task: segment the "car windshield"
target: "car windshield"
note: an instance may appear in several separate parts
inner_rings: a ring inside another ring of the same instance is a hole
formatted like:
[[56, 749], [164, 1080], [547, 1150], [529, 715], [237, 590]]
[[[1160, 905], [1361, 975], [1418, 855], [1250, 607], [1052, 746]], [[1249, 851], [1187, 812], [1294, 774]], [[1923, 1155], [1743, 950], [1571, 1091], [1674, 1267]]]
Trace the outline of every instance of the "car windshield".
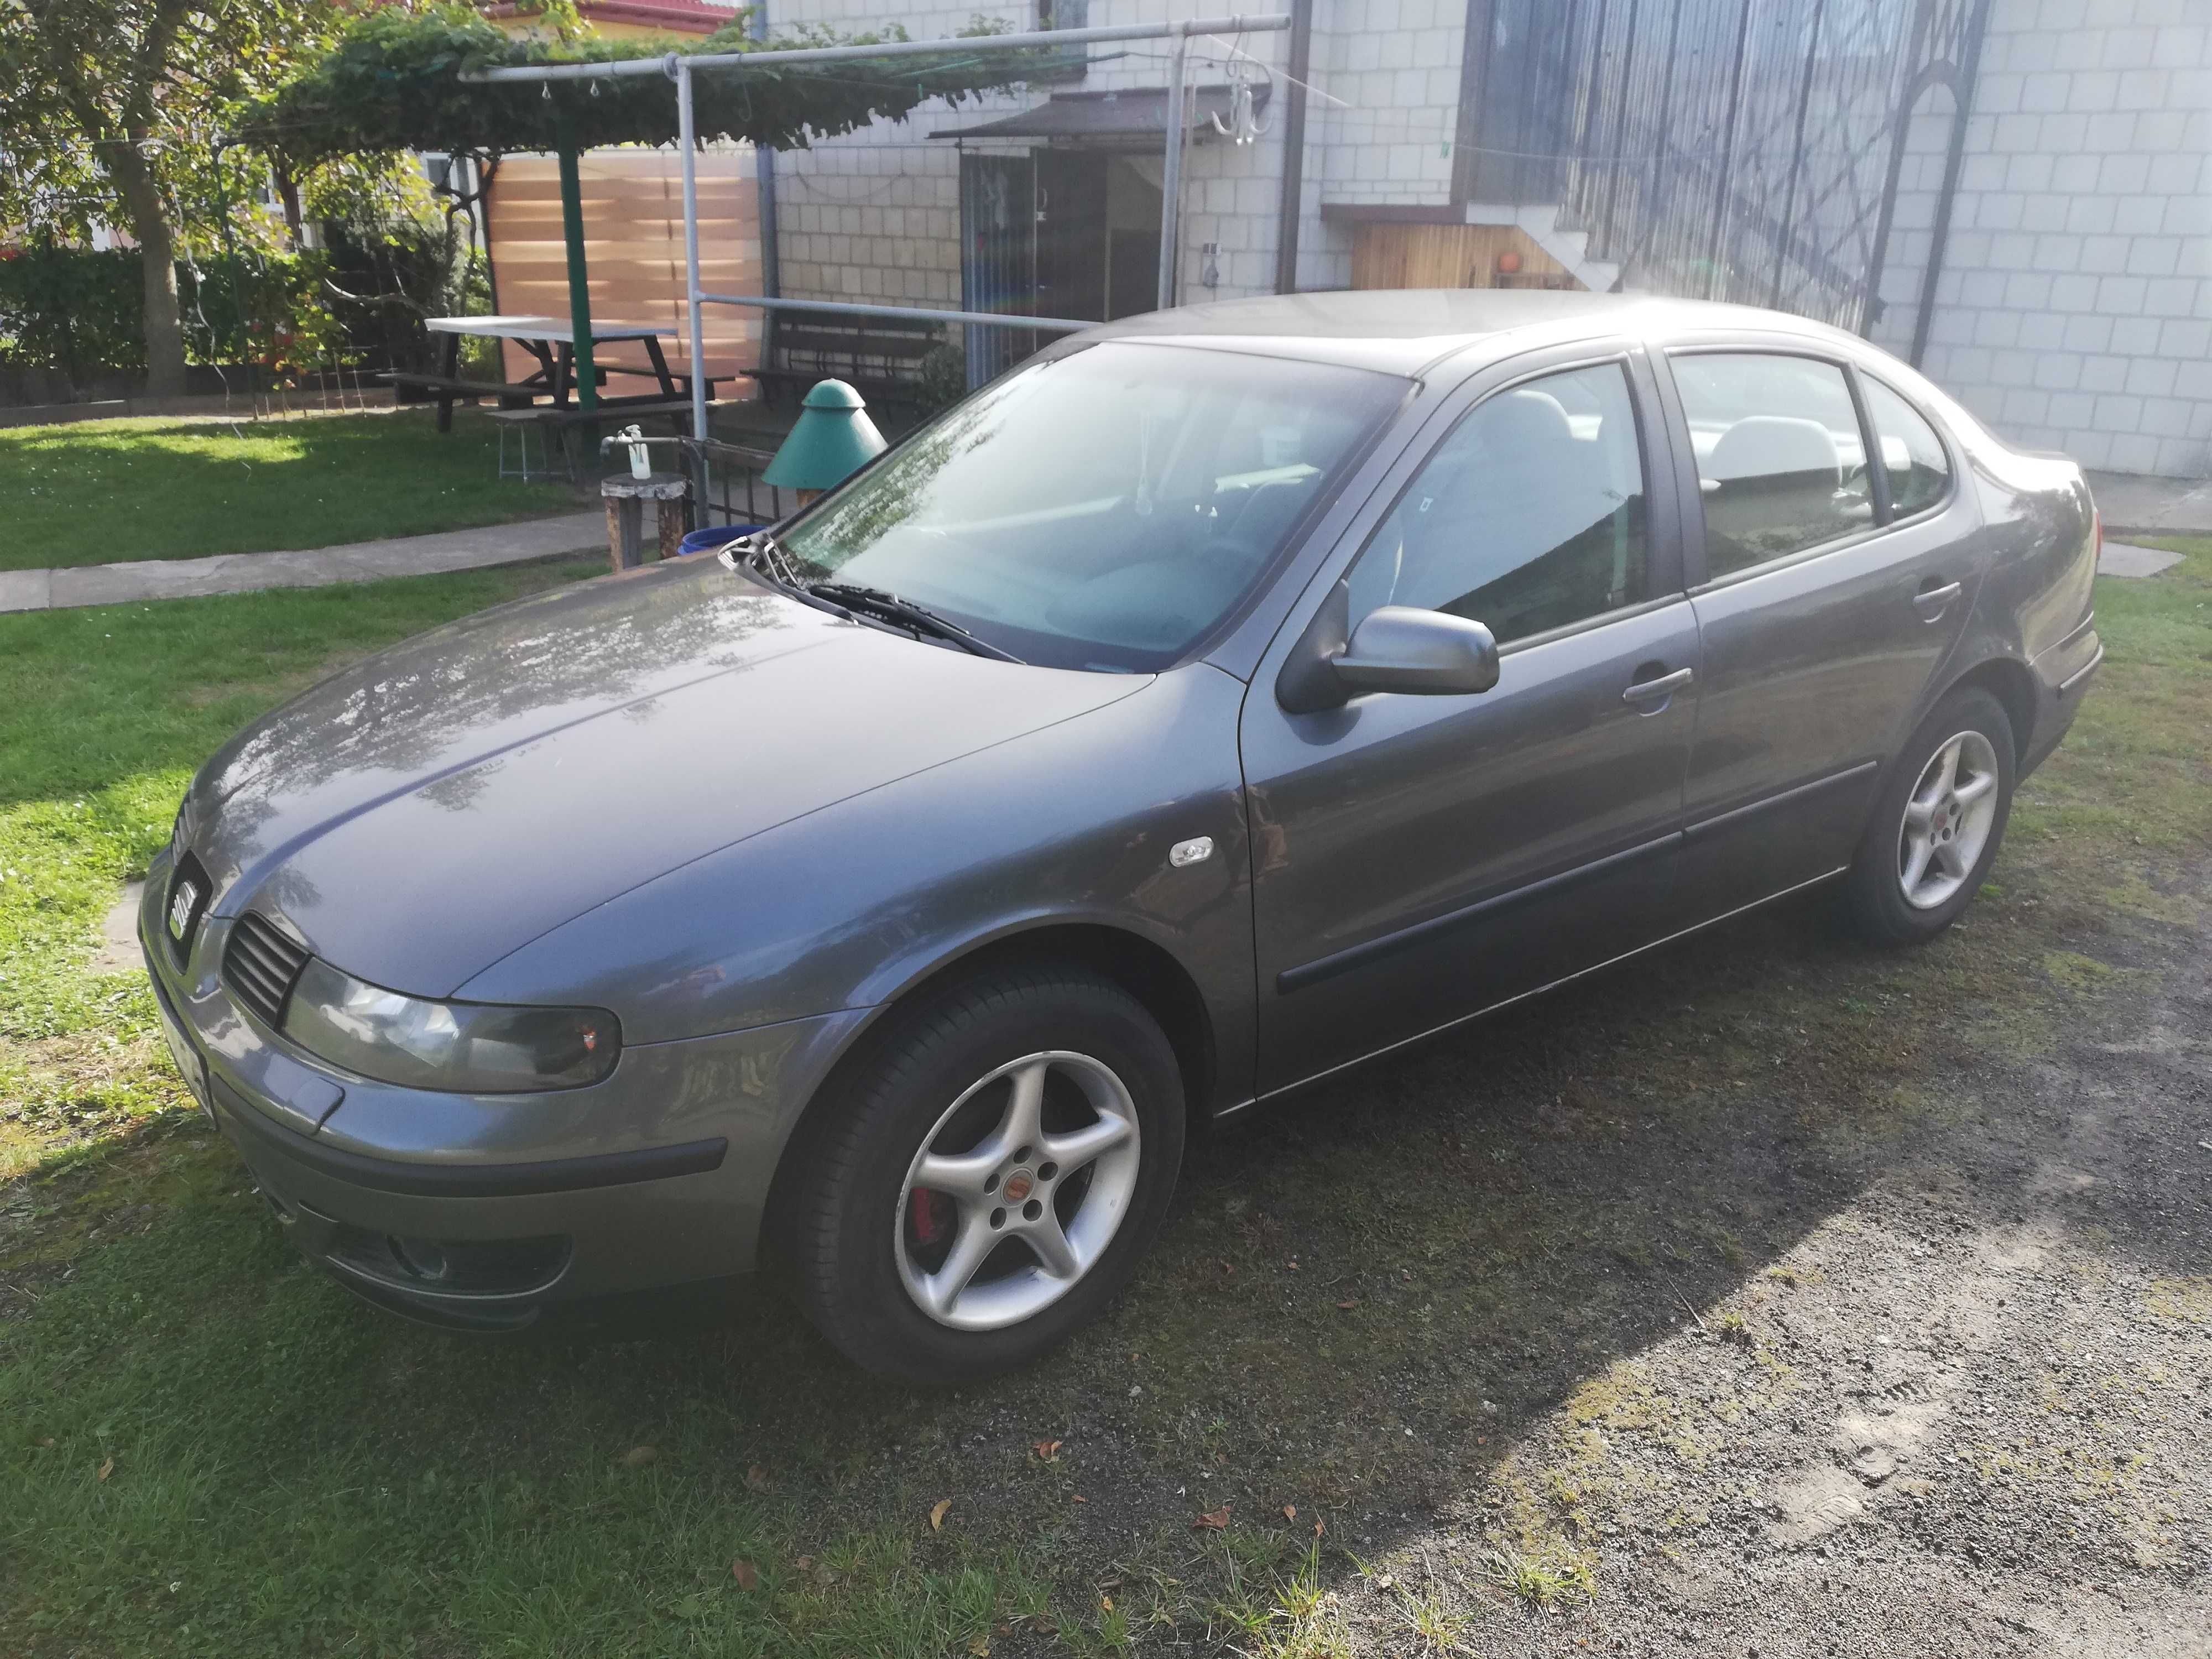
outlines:
[[806, 580], [860, 585], [900, 595], [1027, 662], [1106, 672], [1149, 672], [1170, 665], [1224, 617], [1263, 575], [1310, 504], [1325, 498], [1349, 459], [1406, 391], [1403, 380], [1363, 370], [1202, 349], [1115, 340], [1018, 370], [948, 411], [803, 517], [780, 540]]

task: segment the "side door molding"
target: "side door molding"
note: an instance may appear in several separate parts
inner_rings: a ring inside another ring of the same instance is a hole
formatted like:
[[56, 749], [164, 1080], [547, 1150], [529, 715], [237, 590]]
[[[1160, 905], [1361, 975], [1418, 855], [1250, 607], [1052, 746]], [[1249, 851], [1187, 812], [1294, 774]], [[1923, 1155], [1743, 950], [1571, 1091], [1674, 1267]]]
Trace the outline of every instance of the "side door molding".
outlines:
[[1442, 915], [1356, 945], [1281, 971], [1276, 980], [1277, 992], [1286, 994], [1470, 924], [1517, 903], [1541, 897], [1630, 862], [1673, 849], [1684, 837], [1678, 830], [1540, 879], [1517, 885]]
[[1746, 805], [1685, 824], [1684, 836], [1686, 840], [1694, 840], [1721, 830], [1734, 827], [1749, 817], [1800, 801], [1818, 792], [1861, 780], [1879, 770], [1882, 763], [1880, 760], [1870, 760], [1790, 787]]

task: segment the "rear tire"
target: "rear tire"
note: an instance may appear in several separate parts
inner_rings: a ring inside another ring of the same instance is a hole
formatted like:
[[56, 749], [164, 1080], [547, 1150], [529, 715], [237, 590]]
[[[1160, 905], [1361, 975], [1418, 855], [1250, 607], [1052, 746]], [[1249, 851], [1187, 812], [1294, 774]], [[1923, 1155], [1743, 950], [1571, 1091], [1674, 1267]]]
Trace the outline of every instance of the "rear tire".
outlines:
[[1987, 690], [1972, 686], [1946, 696], [1900, 751], [1882, 788], [1846, 879], [1847, 906], [1858, 929], [1875, 944], [1892, 946], [1923, 944], [1951, 926], [1971, 902], [1996, 857], [2008, 817], [2014, 781], [2015, 754], [2011, 723], [2001, 702]]
[[1176, 1056], [1156, 1021], [1123, 989], [1079, 970], [1042, 967], [1002, 970], [954, 986], [893, 1017], [857, 1073], [793, 1143], [779, 1231], [803, 1310], [831, 1343], [863, 1368], [919, 1382], [952, 1382], [990, 1376], [1030, 1363], [1097, 1316], [1127, 1283], [1164, 1218], [1184, 1148], [1185, 1105]]

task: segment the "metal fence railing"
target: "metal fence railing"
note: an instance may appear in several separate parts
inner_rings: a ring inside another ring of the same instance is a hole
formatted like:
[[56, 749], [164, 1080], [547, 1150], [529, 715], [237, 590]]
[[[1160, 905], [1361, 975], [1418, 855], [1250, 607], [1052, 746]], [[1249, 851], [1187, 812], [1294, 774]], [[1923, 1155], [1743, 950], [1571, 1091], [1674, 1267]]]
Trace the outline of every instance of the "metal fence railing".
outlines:
[[762, 477], [774, 458], [771, 451], [709, 439], [685, 438], [681, 442], [695, 484], [694, 524], [702, 528], [719, 524], [762, 525], [777, 522], [797, 507], [795, 493], [766, 483]]
[[1492, 50], [1475, 64], [1480, 94], [1463, 112], [1456, 185], [1466, 200], [1560, 207], [1559, 228], [1588, 233], [1589, 256], [1622, 266], [1632, 288], [1778, 307], [1863, 332], [1880, 314], [1886, 267], [1931, 264], [1898, 229], [1896, 208], [1915, 117], [1934, 112], [1945, 127], [1915, 166], [1912, 187], [1940, 199], [1936, 174], [1954, 179], [1988, 0], [1487, 0], [1497, 23]]

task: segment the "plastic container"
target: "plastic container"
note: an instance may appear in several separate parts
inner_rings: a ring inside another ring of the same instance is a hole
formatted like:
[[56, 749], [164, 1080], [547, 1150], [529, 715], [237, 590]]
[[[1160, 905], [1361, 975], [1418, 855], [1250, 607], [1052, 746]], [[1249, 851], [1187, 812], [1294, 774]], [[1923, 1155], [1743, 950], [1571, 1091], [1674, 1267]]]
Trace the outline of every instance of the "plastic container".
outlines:
[[720, 548], [728, 542], [755, 532], [763, 526], [750, 524], [706, 526], [688, 533], [682, 538], [678, 550], [679, 556], [690, 555]]

